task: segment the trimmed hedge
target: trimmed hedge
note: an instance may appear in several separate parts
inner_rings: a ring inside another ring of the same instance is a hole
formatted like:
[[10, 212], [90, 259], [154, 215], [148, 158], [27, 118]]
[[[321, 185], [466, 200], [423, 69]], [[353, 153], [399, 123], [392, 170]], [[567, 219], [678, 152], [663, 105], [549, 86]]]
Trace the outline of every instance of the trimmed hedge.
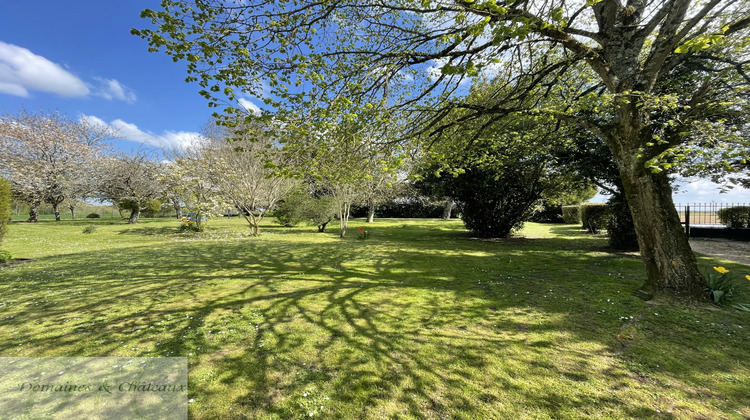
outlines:
[[99, 214], [95, 213], [91, 213], [87, 215], [86, 218], [91, 219], [97, 219], [102, 217]]
[[603, 203], [588, 203], [580, 206], [580, 210], [582, 226], [585, 229], [590, 233], [595, 233], [607, 227], [609, 213], [607, 204]]
[[581, 211], [579, 205], [568, 205], [566, 206], [562, 206], [562, 217], [565, 223], [570, 224], [576, 224], [581, 223]]
[[11, 210], [10, 206], [11, 198], [11, 192], [10, 183], [4, 178], [0, 177], [0, 245], [5, 235], [6, 235], [11, 215]]
[[639, 250], [638, 240], [629, 206], [624, 195], [613, 195], [608, 202], [609, 208], [609, 215], [607, 229], [609, 237], [609, 245], [614, 249], [626, 251], [635, 251]]
[[718, 211], [717, 215], [722, 224], [730, 228], [750, 228], [750, 207], [746, 206], [737, 206], [735, 207], [725, 208]]
[[[380, 218], [442, 218], [445, 205], [442, 203], [435, 203], [427, 202], [416, 198], [412, 200], [392, 200], [376, 206], [376, 216]], [[351, 206], [351, 217], [367, 217], [368, 205], [362, 206]]]

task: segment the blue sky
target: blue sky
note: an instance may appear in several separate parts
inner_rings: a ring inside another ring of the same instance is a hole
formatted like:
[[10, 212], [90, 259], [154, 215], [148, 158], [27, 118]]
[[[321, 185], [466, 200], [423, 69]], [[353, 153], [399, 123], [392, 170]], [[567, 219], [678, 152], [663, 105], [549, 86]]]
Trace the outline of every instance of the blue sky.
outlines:
[[[183, 82], [186, 75], [184, 63], [174, 63], [166, 54], [148, 53], [145, 41], [128, 33], [131, 28], [147, 25], [138, 15], [143, 8], [159, 8], [159, 1], [139, 1], [75, 0], [70, 2], [52, 1], [4, 1], [0, 15], [0, 111], [16, 112], [23, 108], [32, 111], [59, 111], [71, 117], [85, 117], [115, 125], [124, 139], [116, 141], [116, 147], [125, 151], [137, 149], [141, 145], [170, 148], [190, 141], [209, 119], [212, 111], [198, 92], [197, 85]], [[715, 185], [703, 180], [680, 183], [680, 193], [675, 196], [675, 202], [750, 202], [750, 190], [736, 189], [728, 194], [719, 194]]]
[[158, 1], [102, 1], [76, 0], [71, 2], [47, 1], [24, 2], [20, 1], [4, 2], [0, 16], [0, 110], [14, 113], [23, 107], [30, 111], [59, 111], [73, 118], [84, 116], [114, 124], [125, 139], [116, 141], [116, 147], [125, 150], [137, 149], [142, 143], [158, 147], [169, 147], [189, 140], [208, 120], [212, 111], [198, 92], [197, 86], [185, 83], [185, 68], [183, 63], [175, 63], [166, 55], [148, 52], [146, 42], [130, 34], [131, 27], [142, 27], [147, 23], [138, 16], [143, 8], [158, 8]]

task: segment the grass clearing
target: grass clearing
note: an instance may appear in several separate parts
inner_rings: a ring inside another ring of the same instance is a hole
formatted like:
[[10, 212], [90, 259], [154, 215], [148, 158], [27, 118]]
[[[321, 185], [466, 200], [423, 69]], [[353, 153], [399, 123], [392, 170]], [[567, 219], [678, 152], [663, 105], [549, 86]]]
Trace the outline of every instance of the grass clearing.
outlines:
[[[618, 418], [633, 417], [750, 418], [750, 314], [706, 305], [661, 304], [639, 300], [634, 294], [642, 282], [643, 266], [634, 255], [607, 253], [605, 237], [587, 235], [575, 226], [528, 224], [523, 238], [489, 241], [468, 238], [459, 221], [387, 219], [368, 225], [353, 219], [350, 237], [340, 241], [335, 232], [319, 234], [314, 227], [283, 228], [266, 223], [260, 237], [251, 238], [245, 223], [239, 219], [211, 221], [205, 234], [177, 233], [177, 221], [156, 218], [132, 226], [113, 220], [42, 221], [35, 225], [13, 223], [4, 245], [17, 258], [39, 258], [39, 262], [0, 268], [0, 356], [185, 356], [189, 358], [190, 418], [322, 418]], [[737, 273], [750, 274], [750, 266], [723, 264]], [[355, 239], [359, 226], [371, 231], [370, 240]], [[719, 262], [703, 257], [700, 264], [709, 267]], [[89, 224], [97, 227], [93, 234], [82, 233]]]

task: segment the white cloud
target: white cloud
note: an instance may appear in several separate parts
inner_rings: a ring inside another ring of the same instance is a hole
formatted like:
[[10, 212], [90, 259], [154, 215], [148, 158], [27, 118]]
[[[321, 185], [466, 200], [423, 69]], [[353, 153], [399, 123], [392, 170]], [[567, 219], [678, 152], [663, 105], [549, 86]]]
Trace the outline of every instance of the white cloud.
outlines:
[[124, 101], [128, 103], [135, 103], [136, 99], [136, 95], [133, 91], [114, 79], [107, 79], [96, 77], [94, 79], [99, 83], [99, 87], [95, 89], [94, 94], [109, 100], [115, 99]]
[[133, 104], [136, 100], [135, 93], [115, 79], [94, 78], [94, 83], [85, 82], [59, 65], [22, 47], [0, 41], [0, 93], [23, 97], [28, 97], [31, 91], [35, 91], [55, 94], [65, 97], [86, 97], [90, 95], [99, 96], [109, 100], [120, 100]]
[[93, 124], [108, 125], [118, 132], [116, 135], [124, 139], [149, 145], [164, 149], [172, 149], [185, 148], [191, 145], [196, 140], [201, 138], [200, 134], [196, 132], [174, 131], [165, 131], [160, 134], [156, 134], [139, 129], [135, 124], [126, 122], [120, 119], [116, 119], [108, 123], [95, 116], [83, 115], [81, 118]]
[[247, 111], [256, 115], [260, 115], [261, 114], [261, 110], [259, 107], [249, 100], [244, 98], [240, 98], [237, 102], [243, 108]]
[[5, 43], [0, 41], [0, 93], [4, 93], [28, 98], [30, 90], [52, 93], [67, 97], [85, 97], [91, 92], [83, 81], [60, 66], [39, 55], [34, 54], [30, 50], [14, 45]]
[[721, 185], [717, 184], [705, 179], [691, 179], [676, 183], [681, 187], [673, 197], [675, 203], [689, 204], [694, 203], [708, 203], [712, 202], [721, 203], [750, 203], [750, 190], [737, 186], [729, 190], [725, 193], [720, 193]]

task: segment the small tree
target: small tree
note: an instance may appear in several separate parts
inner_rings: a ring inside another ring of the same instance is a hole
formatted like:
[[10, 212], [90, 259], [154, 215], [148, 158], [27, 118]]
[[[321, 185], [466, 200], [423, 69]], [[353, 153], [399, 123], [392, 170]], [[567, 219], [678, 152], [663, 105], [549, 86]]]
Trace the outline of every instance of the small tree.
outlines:
[[280, 176], [274, 168], [287, 166], [289, 157], [281, 149], [279, 140], [262, 124], [234, 124], [236, 127], [221, 127], [210, 125], [204, 130], [205, 141], [200, 147], [201, 158], [198, 162], [202, 165], [202, 172], [219, 199], [230, 203], [238, 209], [248, 223], [253, 235], [258, 235], [260, 223], [268, 211], [273, 208], [298, 185], [298, 180]]
[[150, 201], [158, 199], [162, 194], [162, 186], [158, 181], [162, 168], [151, 153], [140, 150], [132, 154], [121, 154], [111, 158], [106, 163], [106, 170], [103, 181], [99, 188], [101, 197], [113, 202], [121, 209], [131, 210], [128, 220], [129, 225], [137, 223], [141, 211], [145, 209]]
[[160, 179], [165, 188], [164, 194], [168, 199], [175, 210], [180, 219], [183, 205], [189, 212], [195, 213], [196, 229], [201, 232], [204, 228], [204, 222], [219, 215], [232, 206], [229, 202], [223, 200], [219, 191], [212, 183], [213, 170], [206, 155], [211, 149], [207, 147], [205, 139], [194, 139], [193, 143], [184, 149], [171, 151], [169, 155], [173, 161], [166, 165]]

